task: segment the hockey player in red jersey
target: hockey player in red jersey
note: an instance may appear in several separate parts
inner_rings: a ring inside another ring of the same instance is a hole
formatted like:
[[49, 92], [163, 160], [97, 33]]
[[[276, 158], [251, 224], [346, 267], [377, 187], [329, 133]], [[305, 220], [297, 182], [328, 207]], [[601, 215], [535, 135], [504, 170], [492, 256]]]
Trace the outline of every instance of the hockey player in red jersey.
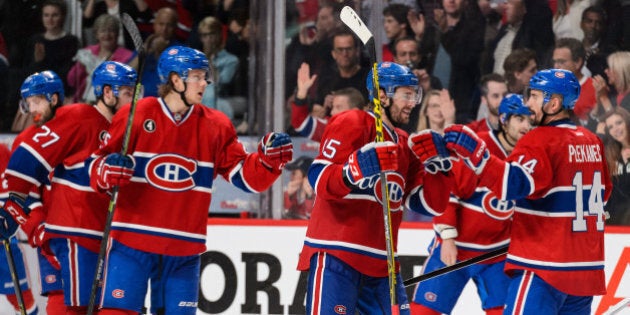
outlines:
[[[427, 273], [497, 249], [509, 243], [511, 218], [516, 204], [512, 201], [501, 201], [485, 187], [479, 187], [479, 177], [460, 160], [454, 162], [452, 171], [455, 183], [450, 202], [443, 215], [433, 218], [436, 236], [429, 248], [430, 255], [425, 263], [423, 273]], [[502, 315], [509, 279], [504, 271], [505, 256], [448, 273], [439, 277], [420, 282], [415, 290], [411, 310], [414, 315], [438, 315], [444, 313], [451, 313], [466, 284], [472, 279], [477, 287], [483, 308], [488, 315]], [[501, 159], [506, 159], [519, 139], [531, 129], [530, 118], [530, 110], [525, 106], [521, 95], [511, 94], [503, 99], [498, 107], [497, 114], [499, 121], [500, 131], [482, 132], [478, 136], [487, 143], [490, 152]]]
[[151, 279], [152, 306], [154, 314], [160, 310], [166, 314], [196, 314], [200, 272], [200, 253], [205, 251], [207, 219], [213, 188], [213, 181], [219, 175], [246, 192], [260, 192], [268, 188], [280, 176], [285, 164], [292, 159], [293, 145], [287, 134], [270, 132], [263, 137], [256, 153], [247, 153], [239, 142], [231, 122], [223, 113], [200, 104], [203, 92], [211, 76], [208, 60], [202, 52], [188, 47], [174, 46], [163, 51], [158, 62], [158, 70], [162, 83], [159, 98], [147, 97], [138, 102], [133, 121], [127, 155], [120, 154], [130, 106], [123, 107], [114, 118], [108, 135], [89, 166], [92, 188], [107, 192], [113, 185], [120, 185], [108, 247], [100, 314], [136, 314], [142, 310], [147, 289], [147, 281]]
[[[104, 136], [116, 109], [122, 104], [130, 101], [135, 81], [137, 76], [135, 70], [125, 64], [109, 61], [101, 64], [94, 71], [92, 81], [98, 101], [94, 106], [86, 104], [74, 104], [56, 108], [54, 118], [33, 130], [32, 134], [21, 141], [11, 157], [6, 173], [6, 182], [10, 194], [3, 210], [11, 215], [4, 222], [11, 220], [20, 224], [32, 243], [51, 251], [60, 267], [67, 315], [85, 314], [90, 294], [89, 290], [94, 274], [108, 203], [108, 199], [90, 188], [88, 175], [82, 164], [98, 146]], [[40, 187], [51, 182], [51, 190], [43, 198], [43, 213], [24, 206], [24, 199], [33, 187]], [[29, 107], [40, 108], [41, 98], [37, 99], [26, 97]], [[6, 234], [13, 234], [18, 225], [12, 224]]]
[[[36, 304], [31, 290], [27, 281], [26, 273], [25, 262], [21, 248], [17, 244], [17, 238], [9, 237], [10, 246], [13, 257], [18, 280], [19, 279], [22, 296], [24, 302], [25, 310], [28, 315], [34, 315], [38, 314], [38, 308]], [[7, 262], [7, 256], [4, 246], [0, 250], [0, 285], [0, 294], [4, 294], [17, 313], [20, 309], [12, 278], [11, 271]], [[0, 174], [4, 173], [10, 157], [10, 151], [4, 144], [0, 144]], [[0, 187], [0, 206], [2, 206], [8, 195]], [[5, 237], [0, 238], [5, 239]]]
[[529, 88], [526, 92], [526, 103], [534, 115], [534, 124], [539, 126], [520, 139], [510, 156], [504, 161], [489, 153], [485, 142], [467, 127], [456, 125], [447, 128], [444, 136], [448, 148], [458, 155], [470, 168], [480, 175], [481, 185], [488, 186], [501, 200], [516, 200], [516, 207], [511, 228], [511, 239], [505, 269], [511, 279], [506, 300], [505, 314], [590, 314], [593, 296], [605, 294], [604, 255], [604, 204], [610, 195], [611, 185], [601, 140], [585, 128], [575, 125], [570, 119], [571, 111], [580, 93], [580, 84], [571, 72], [557, 69], [541, 70], [531, 78]]
[[[34, 123], [17, 135], [12, 146], [14, 151], [24, 140], [32, 138], [40, 127], [54, 117], [57, 108], [63, 104], [64, 96], [63, 82], [54, 71], [47, 70], [33, 74], [26, 78], [20, 89], [21, 97], [20, 110], [31, 115]], [[61, 273], [56, 266], [55, 260], [50, 256], [52, 263], [47, 259], [44, 251], [40, 248], [38, 243], [40, 234], [26, 229], [30, 245], [37, 248], [40, 282], [41, 289], [40, 294], [47, 297], [46, 302], [46, 313], [52, 315], [65, 315], [66, 311], [63, 294]], [[47, 178], [44, 184], [38, 187], [33, 187], [29, 193], [29, 197], [26, 204], [31, 210], [30, 216], [40, 218], [46, 217], [42, 201], [44, 195], [50, 192], [50, 184]], [[9, 192], [3, 189], [3, 200], [9, 197]], [[29, 299], [29, 292], [24, 292], [25, 301]], [[33, 219], [32, 222], [39, 221], [39, 219]]]
[[[441, 213], [448, 202], [450, 180], [444, 172], [450, 169], [448, 154], [440, 135], [427, 131], [409, 136], [396, 126], [408, 123], [410, 111], [420, 102], [417, 77], [406, 67], [385, 61], [378, 66], [380, 97], [383, 107], [383, 130], [385, 142], [376, 143], [375, 115], [371, 111], [351, 110], [332, 117], [323, 134], [319, 154], [312, 164], [309, 173], [309, 179], [316, 192], [316, 200], [309, 222], [303, 247], [299, 259], [298, 270], [309, 270], [306, 308], [308, 314], [360, 313], [365, 314], [387, 314], [391, 313], [390, 302], [385, 237], [379, 175], [381, 171], [386, 172], [388, 187], [393, 239], [395, 247], [404, 207], [432, 215]], [[396, 292], [400, 314], [409, 314], [409, 306], [400, 275], [398, 275]], [[372, 93], [372, 71], [367, 78], [368, 90]], [[428, 175], [423, 167], [423, 163], [433, 173]]]

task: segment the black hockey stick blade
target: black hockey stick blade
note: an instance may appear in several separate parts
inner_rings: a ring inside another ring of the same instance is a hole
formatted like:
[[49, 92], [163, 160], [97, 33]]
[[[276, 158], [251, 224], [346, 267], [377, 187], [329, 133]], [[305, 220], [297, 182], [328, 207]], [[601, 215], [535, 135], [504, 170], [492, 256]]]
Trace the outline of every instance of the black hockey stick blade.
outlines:
[[508, 246], [504, 246], [489, 252], [457, 263], [419, 276], [405, 280], [403, 283], [405, 287], [440, 276], [444, 274], [464, 268], [496, 257], [506, 254], [508, 250]]

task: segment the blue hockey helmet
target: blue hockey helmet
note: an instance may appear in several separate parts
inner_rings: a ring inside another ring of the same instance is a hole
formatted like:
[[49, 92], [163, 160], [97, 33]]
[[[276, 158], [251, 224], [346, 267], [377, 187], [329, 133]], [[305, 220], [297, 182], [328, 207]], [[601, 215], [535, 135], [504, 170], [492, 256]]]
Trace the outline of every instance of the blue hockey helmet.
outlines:
[[181, 46], [173, 46], [166, 49], [161, 55], [159, 59], [157, 68], [161, 83], [166, 83], [171, 72], [175, 72], [177, 74], [185, 81], [190, 70], [201, 70], [206, 71], [207, 77], [211, 77], [210, 72], [209, 62], [204, 53], [192, 48]]
[[59, 102], [58, 106], [63, 104], [64, 96], [65, 93], [63, 83], [59, 77], [54, 71], [48, 70], [35, 73], [27, 77], [21, 86], [20, 91], [22, 99], [26, 99], [27, 97], [40, 95], [45, 96], [48, 102], [51, 102], [53, 94], [57, 93]]
[[94, 89], [94, 93], [97, 98], [102, 96], [104, 87], [108, 84], [112, 89], [114, 94], [117, 98], [120, 86], [126, 86], [133, 87], [136, 83], [137, 73], [131, 66], [115, 61], [106, 61], [97, 66], [92, 75], [92, 84]]
[[[379, 88], [385, 90], [386, 95], [390, 98], [392, 98], [397, 88], [401, 86], [406, 86], [413, 87], [417, 92], [418, 96], [417, 103], [421, 98], [421, 92], [419, 89], [419, 82], [417, 77], [411, 71], [408, 67], [391, 62], [383, 62], [378, 64], [377, 69]], [[370, 99], [374, 98], [373, 92], [374, 88], [373, 77], [373, 69], [371, 69], [368, 74], [366, 81], [366, 86], [369, 92]]]
[[529, 86], [525, 93], [526, 97], [529, 97], [529, 90], [539, 90], [543, 92], [544, 96], [544, 103], [548, 103], [554, 93], [563, 96], [562, 105], [564, 109], [573, 109], [574, 106], [580, 94], [581, 87], [579, 82], [573, 73], [567, 70], [557, 69], [546, 69], [538, 72], [530, 79]]
[[532, 114], [531, 113], [530, 108], [526, 107], [523, 101], [523, 96], [518, 94], [507, 94], [503, 99], [500, 104], [498, 111], [500, 120], [502, 124], [505, 124], [509, 118], [513, 115], [524, 115], [528, 116]]

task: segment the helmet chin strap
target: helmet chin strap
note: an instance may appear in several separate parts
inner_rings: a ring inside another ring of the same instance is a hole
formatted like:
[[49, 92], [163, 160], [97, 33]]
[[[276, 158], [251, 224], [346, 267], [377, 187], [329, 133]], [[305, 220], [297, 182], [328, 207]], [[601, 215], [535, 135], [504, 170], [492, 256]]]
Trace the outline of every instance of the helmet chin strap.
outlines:
[[100, 98], [105, 106], [112, 114], [112, 115], [115, 114], [116, 110], [116, 106], [117, 106], [119, 102], [119, 98], [115, 96], [114, 95], [115, 103], [112, 105], [106, 103], [105, 98], [103, 94]]
[[187, 102], [185, 97], [185, 93], [187, 89], [187, 86], [185, 81], [183, 79], [182, 81], [184, 85], [184, 90], [182, 91], [181, 92], [176, 90], [174, 84], [173, 86], [173, 90], [179, 94], [181, 99], [185, 105], [189, 108], [193, 105]]
[[544, 123], [544, 122], [547, 117], [551, 117], [556, 115], [562, 112], [563, 108], [561, 106], [559, 110], [554, 113], [547, 113], [544, 108], [546, 107], [544, 106], [548, 104], [551, 102], [546, 102], [541, 109], [543, 114], [539, 125], [542, 126], [546, 125]]

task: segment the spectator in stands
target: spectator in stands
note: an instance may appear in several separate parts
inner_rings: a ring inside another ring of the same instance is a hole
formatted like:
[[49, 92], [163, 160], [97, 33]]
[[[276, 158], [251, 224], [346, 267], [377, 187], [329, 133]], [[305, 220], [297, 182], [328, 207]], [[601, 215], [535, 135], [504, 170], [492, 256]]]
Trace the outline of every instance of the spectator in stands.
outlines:
[[353, 87], [362, 92], [365, 98], [368, 98], [365, 78], [370, 69], [361, 66], [359, 62], [360, 58], [360, 50], [358, 40], [351, 31], [339, 29], [333, 36], [333, 46], [329, 54], [331, 54], [334, 60], [333, 66], [322, 71], [318, 74], [319, 80], [318, 80], [316, 96], [313, 107], [313, 112], [321, 111], [331, 106], [332, 98], [331, 92], [346, 87]]
[[248, 73], [249, 43], [251, 27], [251, 24], [248, 11], [244, 10], [235, 10], [229, 19], [228, 26], [227, 37], [225, 46], [225, 50], [233, 55], [237, 56], [240, 65], [235, 79], [234, 78], [235, 84], [225, 88], [232, 89], [227, 92], [232, 95], [247, 96], [248, 90]]
[[536, 73], [537, 69], [536, 53], [533, 50], [525, 48], [513, 50], [505, 60], [503, 67], [504, 76], [507, 80], [508, 84], [508, 92], [510, 93], [521, 94], [528, 85], [531, 77]]
[[484, 64], [490, 60], [489, 54], [494, 52], [489, 50], [494, 40], [495, 40], [502, 25], [502, 14], [505, 10], [505, 3], [501, 1], [477, 0], [482, 14], [485, 20], [484, 43], [484, 49], [480, 58], [480, 68], [483, 70], [492, 67]]
[[308, 180], [308, 170], [313, 160], [313, 158], [306, 156], [301, 156], [294, 161], [286, 165], [285, 169], [291, 172], [290, 180], [285, 188], [284, 195], [284, 210], [281, 216], [286, 219], [309, 219], [314, 201], [314, 191]]
[[415, 10], [410, 10], [407, 17], [407, 20], [413, 31], [412, 37], [419, 43], [420, 62], [417, 66], [424, 69], [429, 73], [432, 73], [435, 62], [436, 55], [439, 44], [438, 30], [433, 23], [427, 23], [426, 13], [421, 5], [419, 12]]
[[585, 76], [582, 71], [586, 55], [585, 49], [580, 40], [573, 38], [559, 38], [556, 42], [552, 60], [554, 68], [562, 69], [571, 71], [579, 81], [581, 86], [580, 94], [573, 110], [582, 125], [594, 132], [596, 131], [597, 121], [590, 115], [596, 107], [597, 103], [596, 95], [591, 76]]
[[[601, 75], [596, 75], [593, 79], [593, 85], [595, 89], [598, 101], [604, 111], [609, 111], [615, 106], [620, 106], [630, 111], [630, 52], [626, 51], [620, 51], [610, 54], [607, 59], [608, 67], [605, 72], [605, 76], [607, 80]], [[608, 88], [608, 84], [614, 87], [615, 92], [611, 93]]]
[[558, 3], [557, 9], [553, 17], [553, 30], [556, 38], [574, 38], [579, 40], [583, 40], [584, 34], [579, 26], [583, 12], [586, 8], [594, 4], [595, 0], [558, 0], [557, 5]]
[[414, 74], [418, 77], [419, 82], [424, 91], [427, 91], [431, 89], [441, 89], [442, 85], [438, 78], [430, 75], [426, 68], [421, 68], [423, 64], [418, 42], [414, 38], [408, 37], [396, 39], [392, 52], [393, 54], [393, 61], [398, 64], [404, 65], [410, 68]]
[[[419, 84], [423, 91], [428, 91], [432, 89], [441, 89], [442, 87], [441, 82], [437, 78], [430, 75], [426, 69], [421, 68], [422, 62], [422, 57], [419, 50], [418, 42], [414, 38], [407, 37], [403, 38], [400, 38], [395, 41], [393, 52], [394, 56], [394, 62], [409, 67], [419, 80]], [[400, 126], [400, 128], [410, 133], [411, 133], [417, 130], [417, 124], [420, 110], [420, 106], [415, 106], [410, 113], [409, 123]]]
[[483, 75], [480, 81], [481, 103], [477, 120], [467, 125], [470, 128], [477, 133], [483, 131], [496, 131], [500, 130], [499, 109], [501, 102], [508, 92], [507, 83], [504, 77], [495, 73]]
[[554, 37], [552, 27], [552, 13], [546, 0], [508, 0], [507, 2], [505, 15], [507, 23], [499, 30], [499, 33], [489, 48], [488, 61], [483, 63], [492, 68], [486, 68], [484, 73], [494, 72], [500, 74], [505, 75], [503, 67], [504, 62], [507, 57], [513, 50], [521, 48], [528, 48], [537, 53], [537, 60], [543, 62], [549, 59], [554, 43]]
[[618, 107], [606, 113], [601, 119], [605, 124], [606, 138], [605, 145], [605, 155], [610, 175], [612, 176], [613, 188], [610, 198], [605, 206], [605, 210], [610, 214], [610, 219], [605, 223], [613, 225], [630, 225], [630, 112], [620, 107]]
[[207, 85], [203, 95], [202, 102], [206, 106], [220, 110], [232, 120], [234, 119], [234, 111], [229, 102], [224, 98], [225, 94], [225, 86], [231, 84], [235, 74], [239, 66], [239, 62], [237, 57], [227, 52], [224, 48], [223, 35], [221, 22], [215, 18], [210, 16], [203, 19], [198, 26], [198, 32], [203, 46], [202, 50], [208, 59], [213, 70], [212, 84]]
[[[153, 18], [153, 13], [152, 11], [144, 0], [106, 0], [102, 1], [94, 0], [85, 0], [83, 4], [83, 27], [89, 28], [93, 26], [97, 18], [103, 14], [109, 14], [121, 19], [122, 13], [126, 13], [136, 21], [142, 23], [142, 22], [147, 23]], [[133, 41], [127, 32], [120, 32], [117, 39], [118, 44], [130, 50], [134, 50], [135, 49]]]
[[136, 54], [132, 51], [118, 45], [117, 37], [121, 31], [119, 19], [112, 15], [105, 14], [98, 17], [94, 23], [94, 32], [97, 39], [98, 43], [78, 50], [75, 58], [76, 62], [68, 74], [68, 84], [75, 90], [73, 102], [94, 102], [96, 101], [91, 82], [92, 73], [101, 62], [106, 61], [116, 61], [128, 64], [135, 68], [137, 64]]
[[161, 82], [158, 76], [157, 69], [157, 62], [161, 53], [168, 47], [181, 44], [175, 37], [175, 31], [177, 27], [178, 16], [175, 10], [169, 7], [163, 7], [157, 11], [153, 23], [153, 34], [147, 37], [144, 43], [144, 47], [146, 54], [146, 59], [142, 76], [142, 83], [144, 87], [144, 96], [158, 96], [158, 86]]
[[67, 13], [67, 6], [65, 0], [47, 0], [43, 2], [41, 10], [41, 17], [44, 28], [44, 32], [33, 35], [28, 41], [27, 47], [24, 53], [24, 63], [22, 69], [25, 78], [32, 73], [39, 72], [46, 70], [51, 70], [58, 74], [64, 83], [64, 91], [70, 91], [67, 79], [67, 76], [73, 64], [72, 59], [79, 48], [79, 41], [77, 37], [64, 31], [64, 23]]
[[418, 131], [429, 129], [433, 130], [442, 134], [446, 126], [454, 123], [455, 119], [455, 114], [456, 108], [453, 101], [450, 96], [448, 90], [443, 89], [441, 90], [430, 90], [424, 98], [421, 107], [417, 130]]
[[313, 113], [309, 112], [309, 108], [307, 99], [308, 91], [313, 85], [318, 75], [311, 75], [309, 65], [304, 62], [298, 71], [297, 80], [297, 88], [295, 96], [291, 102], [291, 125], [299, 135], [310, 139], [319, 142], [323, 133], [323, 131], [328, 122], [328, 118], [334, 115], [347, 110], [355, 108], [363, 109], [366, 103], [366, 101], [362, 94], [355, 88], [349, 87], [334, 91], [331, 94], [330, 108], [323, 108]]
[[592, 77], [598, 74], [602, 75], [607, 67], [606, 60], [606, 56], [608, 48], [604, 40], [606, 21], [606, 15], [602, 7], [592, 6], [587, 8], [583, 12], [580, 27], [584, 35], [582, 42], [586, 52], [585, 61], [585, 67], [582, 69], [584, 74]]
[[[342, 6], [333, 2], [325, 2], [320, 7], [318, 13], [315, 27], [304, 25], [295, 37], [292, 38], [290, 43], [286, 49], [285, 70], [285, 78], [292, 78], [296, 76], [298, 70], [303, 62], [307, 62], [314, 74], [321, 74], [334, 66], [334, 60], [331, 55], [332, 45], [332, 38], [335, 30], [342, 27], [342, 23], [339, 16]], [[288, 98], [294, 93], [296, 86], [295, 80], [285, 80], [285, 97]]]
[[468, 0], [464, 1], [442, 0], [443, 9], [436, 9], [434, 14], [440, 33], [440, 47], [437, 54], [433, 75], [439, 78], [451, 94], [457, 108], [455, 120], [459, 123], [466, 123], [475, 119], [478, 105], [477, 100], [473, 102], [476, 86], [480, 76], [479, 59], [483, 50], [484, 21], [476, 1]]
[[408, 14], [410, 11], [410, 7], [406, 5], [398, 3], [391, 3], [383, 9], [383, 26], [386, 36], [390, 43], [382, 45], [382, 61], [393, 61], [394, 57], [393, 53], [394, 45], [397, 39], [413, 36], [413, 31], [407, 19]]

